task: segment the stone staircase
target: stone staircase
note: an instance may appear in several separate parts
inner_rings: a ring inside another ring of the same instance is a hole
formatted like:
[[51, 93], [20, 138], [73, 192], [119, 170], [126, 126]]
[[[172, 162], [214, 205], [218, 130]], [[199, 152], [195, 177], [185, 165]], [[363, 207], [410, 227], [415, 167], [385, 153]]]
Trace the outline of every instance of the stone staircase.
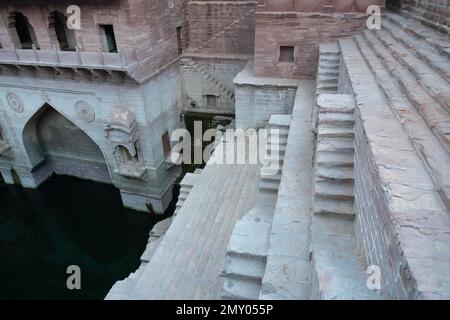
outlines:
[[[389, 278], [383, 280], [381, 293], [389, 298], [402, 299], [448, 299], [450, 262], [449, 258], [450, 226], [449, 210], [450, 180], [450, 112], [449, 54], [450, 38], [422, 25], [416, 21], [388, 13], [381, 30], [365, 31], [351, 39], [339, 39], [343, 62], [347, 66], [348, 76], [358, 107], [356, 120], [357, 128], [357, 149], [355, 178], [357, 195], [371, 194], [371, 198], [357, 197], [355, 203], [358, 209], [357, 225], [359, 242], [369, 264], [377, 265]], [[383, 198], [377, 201], [381, 194]]]
[[340, 58], [340, 51], [337, 42], [330, 42], [328, 43], [324, 43], [319, 46], [319, 64], [317, 78], [317, 87], [316, 91], [317, 95], [325, 93], [337, 93], [338, 89], [338, 81]]
[[396, 28], [391, 29], [395, 20], [404, 21], [402, 17], [391, 16], [389, 22], [385, 22], [381, 30], [374, 32], [365, 32], [361, 35], [355, 36], [354, 40], [363, 55], [377, 82], [385, 94], [392, 109], [401, 120], [402, 124], [428, 171], [448, 208], [450, 208], [450, 76], [450, 57], [442, 53], [445, 47], [450, 45], [450, 38], [445, 42], [440, 43], [441, 49], [427, 45], [427, 41], [420, 40], [424, 33], [423, 28], [421, 35], [415, 34], [415, 27], [406, 31]]
[[286, 115], [273, 115], [269, 122], [269, 134], [265, 158], [268, 162], [261, 169], [259, 186], [254, 206], [235, 224], [228, 247], [225, 262], [225, 266], [221, 276], [225, 278], [222, 295], [222, 299], [234, 299], [257, 300], [260, 294], [266, 263], [273, 217], [281, 176], [291, 117]]
[[185, 175], [180, 183], [180, 191], [174, 214], [174, 216], [176, 216], [181, 208], [188, 197], [197, 180], [200, 176], [202, 169], [197, 169], [192, 173], [188, 173]]
[[[130, 276], [132, 280], [123, 287], [120, 299], [219, 299], [223, 281], [220, 276], [226, 251], [226, 247], [234, 224], [244, 213], [248, 211], [254, 202], [259, 176], [258, 165], [216, 164], [209, 162], [198, 176], [193, 187], [152, 256], [149, 262], [145, 264], [139, 274]], [[113, 294], [106, 298], [111, 299], [118, 296]]]
[[354, 194], [354, 128], [354, 114], [355, 104], [353, 96], [340, 94], [320, 94], [317, 100], [318, 112], [318, 132], [315, 167], [315, 193], [311, 233], [311, 247], [312, 269], [310, 298], [322, 300], [339, 299], [372, 299], [377, 298], [376, 293], [369, 291], [366, 285], [366, 278], [363, 262], [357, 251], [354, 222], [355, 213], [353, 204]]
[[193, 68], [194, 68], [200, 73], [201, 73], [203, 77], [212, 83], [219, 89], [221, 93], [225, 94], [232, 102], [236, 102], [235, 101], [234, 89], [228, 87], [220, 81], [215, 78], [208, 70], [200, 65], [190, 58], [186, 57], [182, 59], [186, 64]]

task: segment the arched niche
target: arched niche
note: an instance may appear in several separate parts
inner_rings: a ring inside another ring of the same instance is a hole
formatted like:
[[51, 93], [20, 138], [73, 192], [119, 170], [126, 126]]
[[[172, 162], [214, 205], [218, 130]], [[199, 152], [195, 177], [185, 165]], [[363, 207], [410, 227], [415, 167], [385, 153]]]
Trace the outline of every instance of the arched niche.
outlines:
[[23, 49], [32, 49], [34, 45], [35, 49], [39, 49], [39, 45], [37, 39], [34, 29], [30, 23], [29, 24], [28, 18], [19, 12], [11, 12], [8, 18], [8, 29], [13, 43], [16, 48]]
[[74, 30], [67, 28], [67, 18], [62, 12], [54, 11], [50, 13], [48, 20], [49, 20], [49, 34], [53, 45], [57, 50], [68, 51], [75, 51], [77, 45]]
[[33, 171], [42, 170], [50, 171], [57, 174], [73, 176], [105, 183], [111, 183], [111, 179], [106, 159], [100, 147], [80, 128], [73, 122], [48, 104], [44, 104], [29, 120], [25, 126], [22, 134], [23, 144], [25, 149]]

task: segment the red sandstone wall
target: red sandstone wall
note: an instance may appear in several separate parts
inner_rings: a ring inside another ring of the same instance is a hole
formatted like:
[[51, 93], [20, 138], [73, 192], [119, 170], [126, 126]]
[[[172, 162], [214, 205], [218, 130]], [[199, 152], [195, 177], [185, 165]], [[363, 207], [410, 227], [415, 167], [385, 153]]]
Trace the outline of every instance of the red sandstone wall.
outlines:
[[258, 7], [258, 11], [283, 12], [320, 12], [324, 13], [337, 12], [366, 12], [368, 6], [373, 4], [383, 6], [384, 6], [385, 0], [259, 0]]
[[450, 0], [408, 0], [404, 7], [414, 16], [419, 18], [423, 20], [427, 25], [438, 28], [439, 30], [445, 33], [450, 33]]
[[254, 48], [254, 19], [255, 1], [244, 1], [234, 0], [222, 1], [199, 0], [188, 2], [187, 15], [189, 35], [187, 40], [188, 46], [188, 52], [194, 53], [213, 54], [253, 54]]
[[80, 6], [81, 10], [82, 29], [75, 31], [77, 42], [82, 51], [99, 51], [102, 46], [98, 24], [113, 24], [117, 45], [119, 50], [135, 49], [138, 57], [146, 73], [150, 74], [176, 58], [178, 54], [176, 28], [182, 24], [182, 12], [179, 7], [186, 4], [187, 0], [173, 0], [174, 7], [169, 9], [168, 0], [111, 0], [107, 1], [89, 0], [16, 0], [6, 3], [0, 3], [0, 42], [4, 48], [12, 48], [13, 45], [8, 34], [6, 24], [9, 13], [13, 11], [19, 11], [25, 15], [34, 29], [41, 49], [52, 49], [48, 27], [48, 17], [50, 12], [57, 10], [65, 13], [68, 6], [74, 4]]
[[[381, 0], [260, 0], [256, 17], [255, 52], [255, 60], [254, 71], [257, 76], [265, 76], [295, 78], [307, 78], [314, 77], [316, 72], [318, 59], [318, 47], [320, 43], [336, 38], [350, 35], [361, 30], [366, 26], [366, 18], [365, 14], [367, 7], [372, 4], [379, 5], [383, 10], [385, 1]], [[295, 46], [295, 58], [294, 63], [278, 62], [280, 46]]]

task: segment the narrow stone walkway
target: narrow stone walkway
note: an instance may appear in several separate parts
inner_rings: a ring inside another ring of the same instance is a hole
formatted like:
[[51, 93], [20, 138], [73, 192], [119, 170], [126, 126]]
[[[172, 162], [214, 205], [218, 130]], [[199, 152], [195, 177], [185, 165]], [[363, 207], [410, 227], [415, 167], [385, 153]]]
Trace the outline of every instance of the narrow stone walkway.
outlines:
[[315, 97], [315, 80], [300, 80], [297, 92], [283, 168], [283, 172], [271, 229], [266, 268], [262, 284], [260, 299], [272, 300], [289, 299], [308, 299], [310, 286], [310, 268], [309, 253], [311, 213], [313, 188], [312, 183], [313, 152], [314, 136], [312, 129], [312, 115]]
[[224, 279], [220, 277], [222, 271], [228, 242], [234, 224], [253, 204], [259, 178], [259, 165], [244, 165], [212, 164], [207, 165], [179, 211], [172, 224], [149, 262], [134, 281], [135, 285], [129, 288], [125, 296], [129, 299], [219, 299]]

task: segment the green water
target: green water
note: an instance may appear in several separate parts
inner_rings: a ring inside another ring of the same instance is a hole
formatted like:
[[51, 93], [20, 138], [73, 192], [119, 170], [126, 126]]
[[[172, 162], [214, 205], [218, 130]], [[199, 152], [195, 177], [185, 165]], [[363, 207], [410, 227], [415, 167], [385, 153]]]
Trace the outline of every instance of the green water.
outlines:
[[[103, 299], [116, 281], [125, 278], [139, 266], [141, 256], [147, 243], [149, 231], [161, 218], [123, 208], [119, 191], [112, 186], [100, 184], [68, 177], [56, 176], [50, 179], [37, 190], [27, 190], [19, 187], [0, 185], [0, 299]], [[68, 276], [67, 267], [71, 265], [78, 265], [81, 271], [81, 290], [68, 290], [66, 283]], [[172, 204], [168, 214], [174, 209]]]

